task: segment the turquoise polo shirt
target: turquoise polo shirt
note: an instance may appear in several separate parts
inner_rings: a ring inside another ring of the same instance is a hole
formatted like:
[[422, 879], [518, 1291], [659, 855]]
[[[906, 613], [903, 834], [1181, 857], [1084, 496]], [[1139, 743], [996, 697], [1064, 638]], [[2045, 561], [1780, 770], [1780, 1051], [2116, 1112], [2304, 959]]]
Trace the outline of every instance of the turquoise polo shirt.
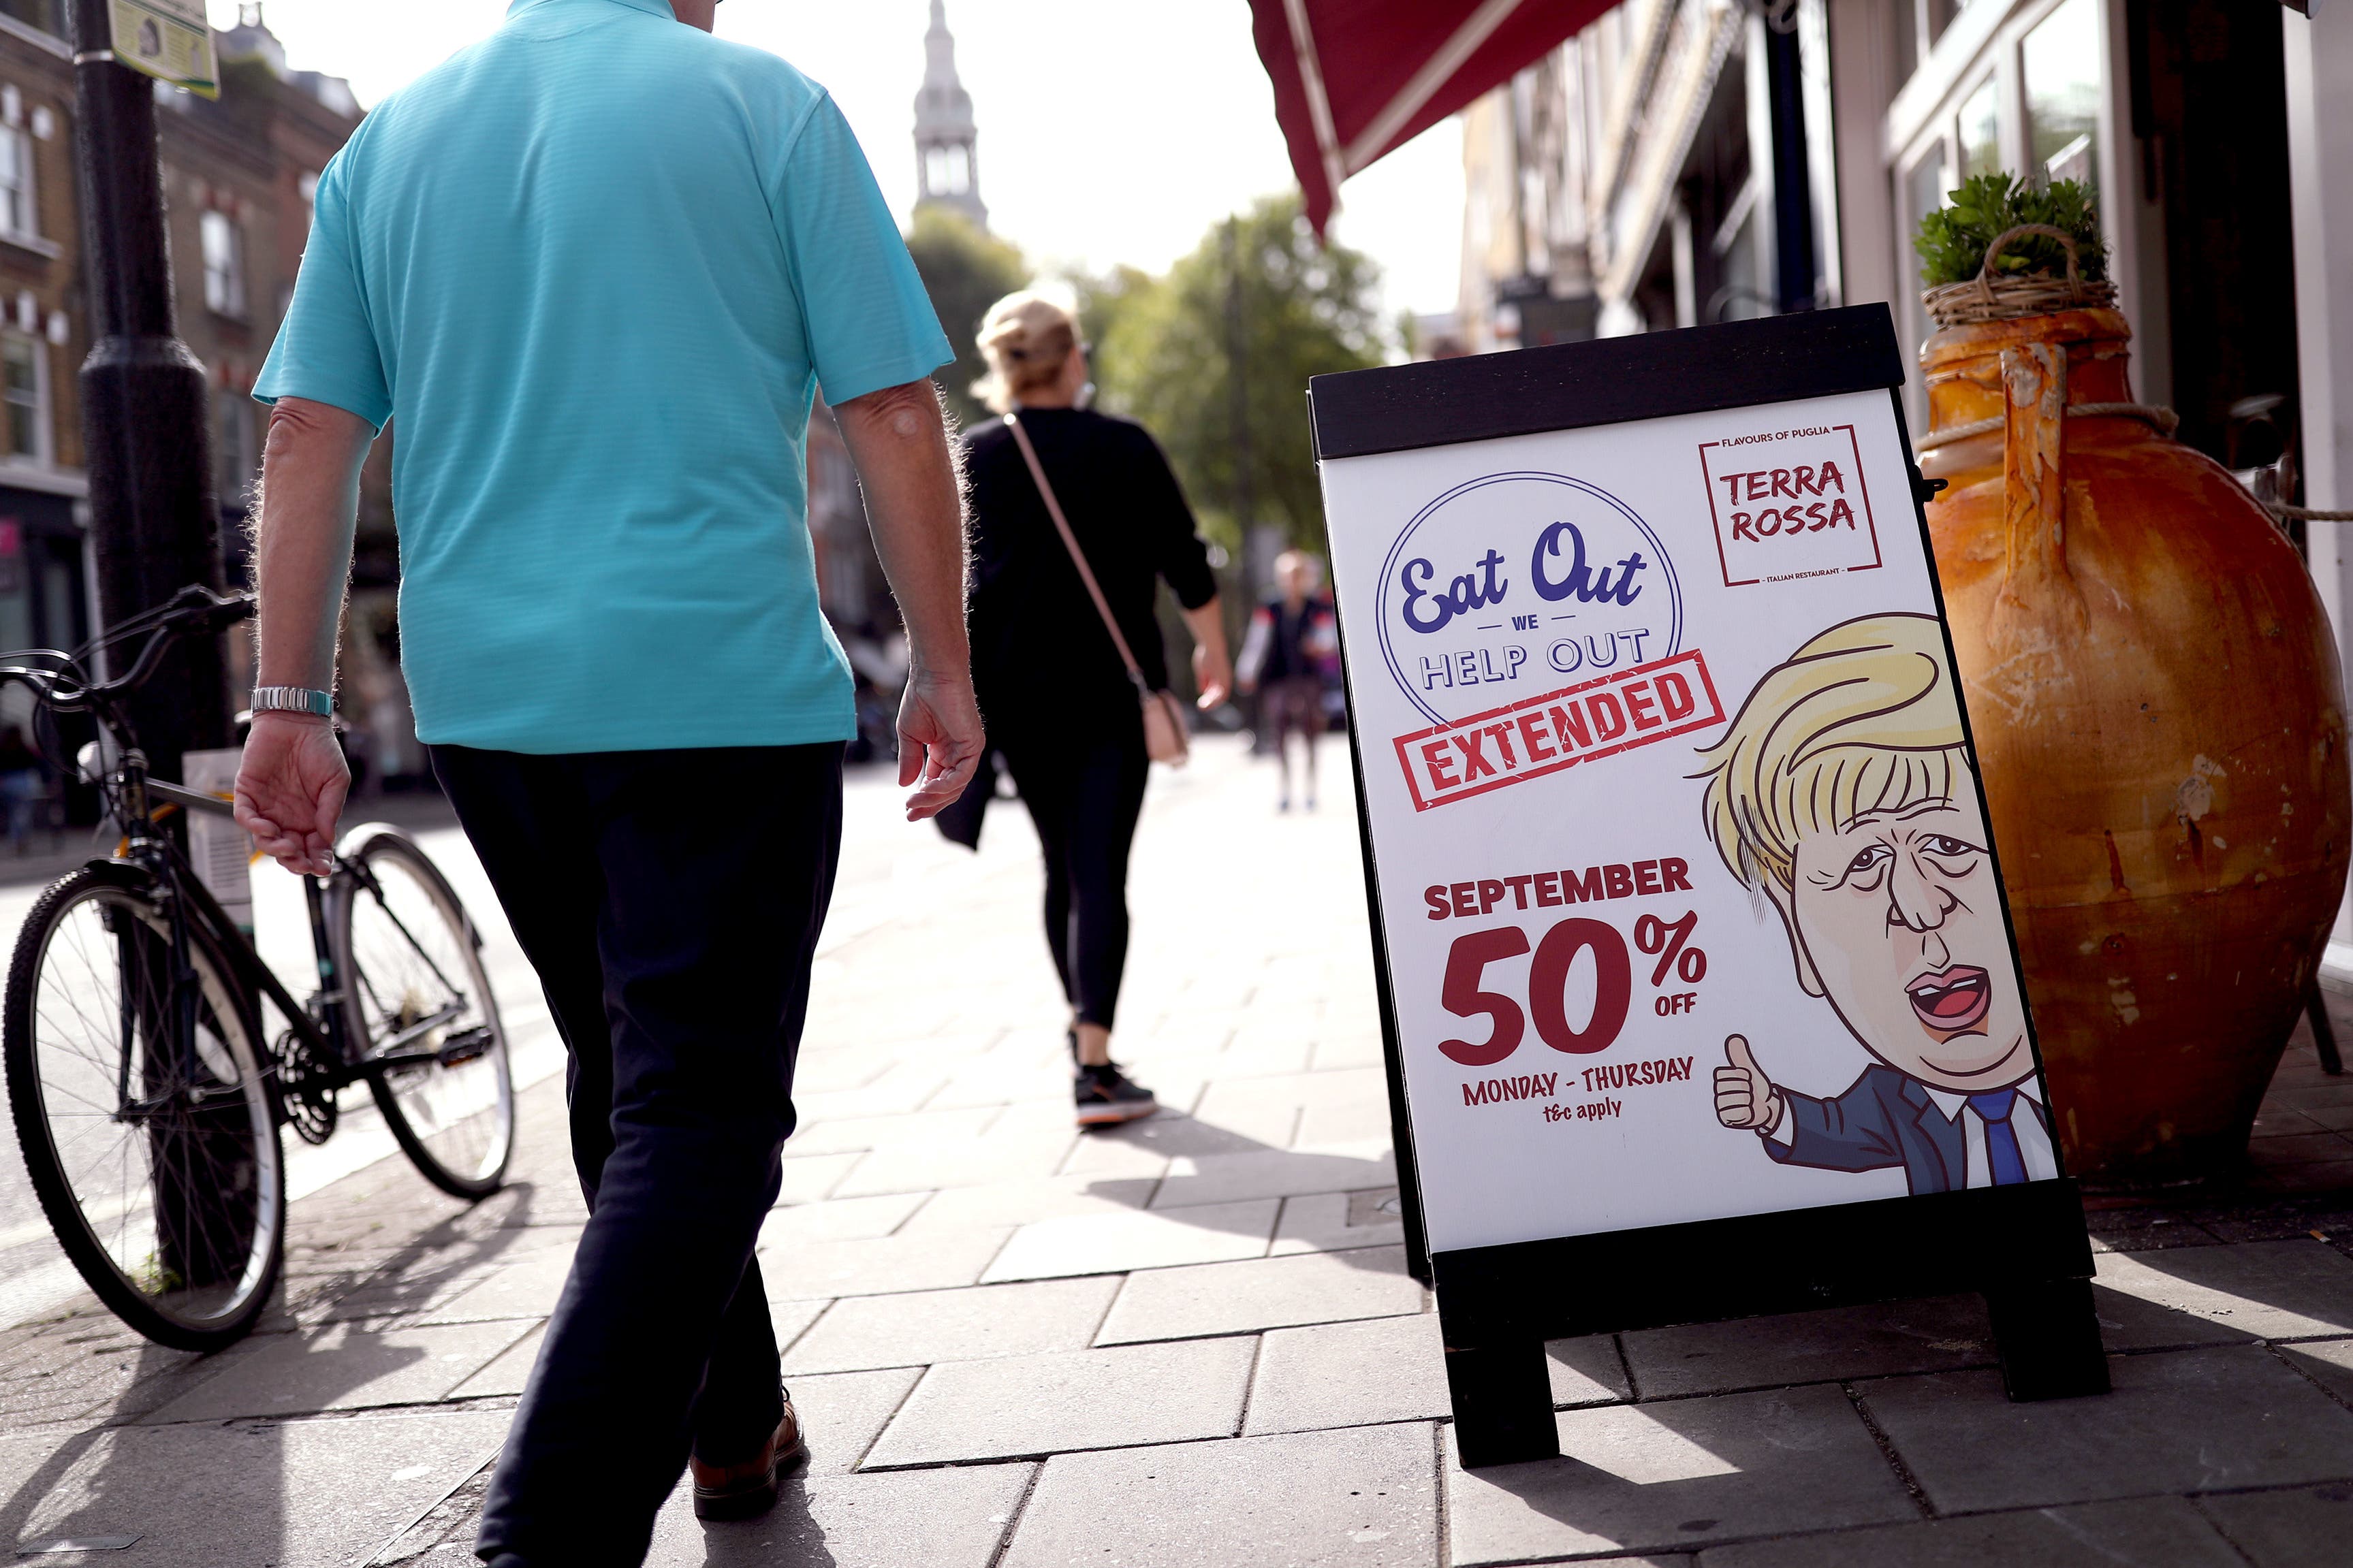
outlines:
[[954, 357], [862, 153], [829, 95], [782, 59], [677, 23], [667, 0], [516, 0], [501, 30], [383, 101], [322, 174], [298, 285], [254, 395], [315, 399], [396, 429], [393, 486], [400, 546], [402, 659], [422, 741], [539, 753], [842, 741], [855, 732], [849, 668], [821, 614], [807, 517], [806, 437], [814, 389], [834, 405], [923, 377]]

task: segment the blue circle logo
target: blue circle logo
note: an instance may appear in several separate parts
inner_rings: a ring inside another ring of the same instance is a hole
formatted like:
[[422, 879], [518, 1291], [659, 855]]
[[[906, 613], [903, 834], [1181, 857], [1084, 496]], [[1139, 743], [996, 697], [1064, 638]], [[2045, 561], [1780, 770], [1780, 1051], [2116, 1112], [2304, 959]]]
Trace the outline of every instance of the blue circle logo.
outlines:
[[1681, 649], [1682, 603], [1674, 565], [1651, 528], [1624, 502], [1586, 481], [1543, 472], [1510, 472], [1472, 479], [1429, 502], [1404, 529], [1383, 563], [1378, 604], [1379, 639], [1384, 660], [1406, 696], [1434, 723], [1445, 723], [1674, 655]]

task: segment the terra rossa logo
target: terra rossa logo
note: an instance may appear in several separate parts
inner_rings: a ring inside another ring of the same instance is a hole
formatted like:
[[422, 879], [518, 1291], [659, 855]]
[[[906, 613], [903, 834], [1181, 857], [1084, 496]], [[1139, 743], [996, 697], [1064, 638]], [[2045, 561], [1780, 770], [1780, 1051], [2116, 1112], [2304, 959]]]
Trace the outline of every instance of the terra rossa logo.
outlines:
[[1379, 627], [1383, 658], [1406, 695], [1431, 721], [1442, 723], [1584, 678], [1672, 656], [1682, 645], [1682, 599], [1674, 566], [1654, 531], [1627, 504], [1587, 481], [1542, 472], [1511, 472], [1470, 480], [1430, 501], [1402, 531], [1381, 571]]

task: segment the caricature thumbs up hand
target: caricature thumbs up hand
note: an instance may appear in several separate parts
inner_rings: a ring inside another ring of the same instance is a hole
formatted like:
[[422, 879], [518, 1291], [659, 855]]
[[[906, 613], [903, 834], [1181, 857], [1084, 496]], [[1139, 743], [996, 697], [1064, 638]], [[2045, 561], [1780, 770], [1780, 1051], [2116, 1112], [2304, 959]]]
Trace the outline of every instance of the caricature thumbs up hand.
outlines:
[[1744, 1036], [1734, 1034], [1725, 1040], [1726, 1065], [1714, 1069], [1715, 1107], [1720, 1122], [1727, 1128], [1768, 1132], [1778, 1125], [1783, 1110], [1781, 1097], [1757, 1065]]

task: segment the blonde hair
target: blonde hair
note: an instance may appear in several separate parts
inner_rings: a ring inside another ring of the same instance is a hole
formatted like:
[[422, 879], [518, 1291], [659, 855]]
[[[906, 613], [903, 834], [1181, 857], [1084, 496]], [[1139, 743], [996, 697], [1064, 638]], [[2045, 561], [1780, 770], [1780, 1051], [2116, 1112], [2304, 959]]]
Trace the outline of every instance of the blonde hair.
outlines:
[[1794, 886], [1797, 843], [1807, 833], [1842, 830], [1861, 816], [1951, 798], [1974, 777], [1939, 622], [1928, 615], [1886, 614], [1849, 621], [1821, 633], [1760, 679], [1723, 739], [1699, 754], [1712, 760], [1702, 811], [1724, 862], [1743, 883], [1760, 889], [1768, 876], [1785, 891]]
[[1312, 590], [1320, 585], [1322, 575], [1322, 563], [1318, 557], [1308, 552], [1295, 548], [1286, 550], [1278, 554], [1273, 564], [1278, 574], [1287, 568], [1295, 567], [1303, 573], [1308, 588]]
[[1023, 289], [997, 301], [983, 317], [976, 341], [990, 370], [972, 389], [975, 396], [1001, 415], [1015, 408], [1023, 394], [1055, 383], [1079, 338], [1073, 310], [1062, 300], [1042, 291]]

